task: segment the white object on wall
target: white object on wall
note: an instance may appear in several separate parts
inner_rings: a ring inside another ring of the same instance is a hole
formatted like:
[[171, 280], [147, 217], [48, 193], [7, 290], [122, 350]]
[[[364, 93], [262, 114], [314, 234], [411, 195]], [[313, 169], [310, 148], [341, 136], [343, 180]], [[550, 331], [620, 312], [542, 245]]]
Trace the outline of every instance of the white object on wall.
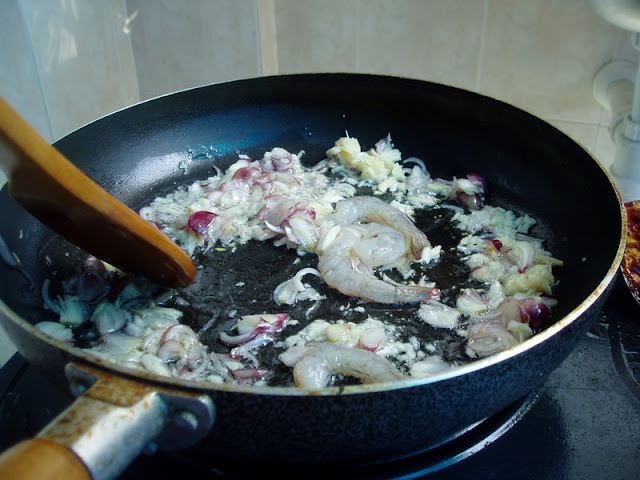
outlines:
[[[612, 113], [610, 130], [615, 146], [614, 160], [610, 170], [625, 202], [640, 199], [640, 67], [629, 62], [617, 61], [605, 65], [595, 76], [593, 86], [594, 96], [601, 105]], [[591, 6], [597, 14], [607, 21], [620, 28], [633, 31], [632, 42], [636, 52], [640, 52], [640, 2], [636, 0], [588, 0]]]

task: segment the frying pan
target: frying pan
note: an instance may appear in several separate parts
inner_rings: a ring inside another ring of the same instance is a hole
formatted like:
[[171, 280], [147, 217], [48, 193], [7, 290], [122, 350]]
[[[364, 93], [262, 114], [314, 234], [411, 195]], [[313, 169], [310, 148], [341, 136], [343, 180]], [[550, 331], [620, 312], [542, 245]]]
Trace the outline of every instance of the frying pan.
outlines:
[[[434, 177], [463, 176], [471, 172], [483, 174], [490, 184], [488, 203], [531, 215], [539, 221], [534, 234], [548, 239], [547, 249], [564, 261], [555, 295], [558, 301], [551, 326], [514, 348], [427, 379], [410, 379], [395, 384], [351, 385], [309, 391], [296, 388], [206, 384], [133, 371], [43, 335], [32, 326], [44, 318], [40, 288], [45, 278], [61, 279], [71, 266], [70, 246], [19, 208], [3, 190], [0, 200], [0, 234], [21, 262], [21, 268], [4, 271], [0, 279], [0, 321], [22, 355], [51, 379], [81, 396], [60, 421], [46, 428], [36, 440], [13, 449], [28, 453], [45, 446], [57, 453], [59, 444], [72, 448], [71, 464], [79, 458], [95, 478], [113, 478], [150, 442], [164, 449], [187, 448], [188, 453], [215, 463], [216, 458], [277, 462], [338, 462], [353, 464], [388, 461], [425, 451], [452, 439], [537, 389], [553, 369], [562, 362], [593, 323], [616, 274], [624, 248], [625, 215], [617, 191], [602, 166], [579, 145], [542, 120], [500, 101], [445, 85], [393, 77], [353, 74], [305, 74], [243, 80], [197, 88], [144, 102], [95, 121], [58, 141], [54, 146], [121, 201], [136, 208], [177, 186], [212, 175], [214, 164], [224, 168], [242, 153], [256, 158], [277, 145], [294, 152], [304, 150], [303, 162], [312, 163], [325, 159], [325, 150], [347, 132], [367, 148], [389, 133], [404, 156], [421, 157]], [[220, 283], [236, 281], [233, 270], [216, 272]], [[116, 410], [126, 421], [100, 424]], [[10, 468], [22, 465], [11, 453]], [[258, 271], [256, 276], [269, 277], [269, 271]]]

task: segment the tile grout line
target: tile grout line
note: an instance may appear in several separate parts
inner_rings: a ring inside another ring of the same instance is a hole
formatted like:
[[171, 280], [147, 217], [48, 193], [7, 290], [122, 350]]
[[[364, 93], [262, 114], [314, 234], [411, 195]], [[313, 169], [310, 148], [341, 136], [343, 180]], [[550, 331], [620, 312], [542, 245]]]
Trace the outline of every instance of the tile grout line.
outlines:
[[354, 48], [355, 52], [354, 67], [355, 72], [360, 73], [360, 25], [361, 27], [360, 20], [361, 0], [357, 0], [356, 5], [356, 19], [359, 19], [355, 24], [355, 35]]
[[277, 75], [279, 73], [276, 25], [274, 0], [256, 0], [257, 20], [257, 29], [258, 33], [257, 37], [261, 76], [273, 75]]
[[18, 5], [20, 12], [21, 20], [30, 50], [31, 58], [36, 69], [36, 75], [38, 87], [43, 107], [45, 113], [48, 130], [48, 140], [51, 142], [55, 140], [54, 130], [48, 103], [47, 102], [42, 79], [40, 67], [34, 46], [33, 39], [22, 0], [18, 0]]
[[478, 63], [476, 72], [475, 87], [476, 92], [480, 92], [481, 83], [484, 72], [484, 61], [486, 42], [486, 36], [488, 20], [489, 10], [489, 6], [490, 0], [484, 0], [483, 14], [482, 19], [481, 32], [479, 45], [478, 58]]

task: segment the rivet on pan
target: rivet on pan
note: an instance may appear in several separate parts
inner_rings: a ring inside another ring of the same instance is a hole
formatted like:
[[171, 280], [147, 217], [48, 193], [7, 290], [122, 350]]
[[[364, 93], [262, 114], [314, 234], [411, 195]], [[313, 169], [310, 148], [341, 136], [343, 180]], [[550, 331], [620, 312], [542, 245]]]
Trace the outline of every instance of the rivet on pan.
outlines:
[[173, 422], [178, 428], [182, 429], [186, 429], [194, 431], [197, 429], [199, 421], [197, 416], [193, 412], [186, 410], [182, 410], [177, 412], [173, 418]]

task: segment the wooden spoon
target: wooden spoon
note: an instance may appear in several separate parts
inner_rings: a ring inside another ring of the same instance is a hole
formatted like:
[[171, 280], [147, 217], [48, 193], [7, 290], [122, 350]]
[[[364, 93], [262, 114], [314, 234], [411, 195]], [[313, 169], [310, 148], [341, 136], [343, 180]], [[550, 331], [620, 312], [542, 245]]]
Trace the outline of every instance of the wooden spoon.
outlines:
[[185, 287], [195, 279], [196, 267], [189, 257], [166, 236], [108, 193], [76, 167], [42, 137], [0, 96], [0, 167], [8, 177], [8, 188], [11, 196], [34, 216], [67, 239], [91, 254], [127, 272], [140, 274], [160, 284], [172, 287]]

